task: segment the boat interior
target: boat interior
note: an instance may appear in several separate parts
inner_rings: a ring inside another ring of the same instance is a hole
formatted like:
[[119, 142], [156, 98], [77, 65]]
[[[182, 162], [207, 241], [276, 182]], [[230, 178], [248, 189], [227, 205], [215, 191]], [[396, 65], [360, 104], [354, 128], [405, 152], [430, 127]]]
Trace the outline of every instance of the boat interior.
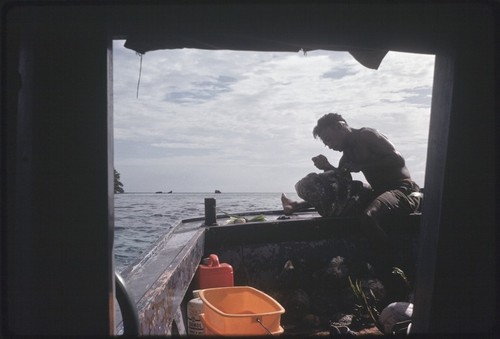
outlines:
[[[355, 217], [335, 218], [323, 218], [313, 210], [285, 216], [282, 211], [246, 212], [237, 215], [250, 219], [252, 215], [264, 215], [267, 221], [228, 224], [229, 216], [218, 215], [216, 225], [206, 226], [207, 219], [203, 217], [184, 220], [149, 249], [145, 255], [123, 271], [122, 275], [137, 306], [140, 332], [144, 334], [189, 334], [186, 329], [187, 319], [186, 306], [196, 288], [196, 282], [193, 278], [202, 259], [216, 253], [220, 261], [232, 265], [235, 286], [250, 286], [266, 293], [279, 302], [285, 309], [282, 321], [285, 335], [328, 335], [330, 323], [337, 322], [344, 316], [352, 314], [356, 301], [349, 287], [349, 280], [379, 283], [376, 272], [369, 268], [373, 257], [369, 240], [360, 226], [360, 219]], [[382, 224], [398, 254], [400, 268], [412, 284], [415, 280], [420, 214], [386, 218]], [[358, 334], [377, 327], [372, 320], [356, 324], [354, 329]], [[127, 325], [120, 321], [117, 333], [125, 333]], [[378, 290], [378, 296], [383, 302], [385, 292], [383, 284]], [[410, 287], [406, 298], [399, 301], [408, 301], [412, 292]], [[335, 260], [339, 261], [335, 267]]]

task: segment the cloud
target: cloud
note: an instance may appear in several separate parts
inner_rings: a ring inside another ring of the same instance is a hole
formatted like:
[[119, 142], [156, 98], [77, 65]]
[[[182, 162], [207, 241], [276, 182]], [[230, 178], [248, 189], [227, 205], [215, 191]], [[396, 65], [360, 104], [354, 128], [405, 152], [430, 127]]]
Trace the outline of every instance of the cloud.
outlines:
[[231, 89], [231, 83], [235, 82], [238, 80], [229, 76], [219, 76], [215, 78], [210, 78], [199, 81], [195, 81], [190, 84], [191, 89], [180, 91], [173, 90], [165, 94], [165, 101], [169, 102], [180, 103], [198, 104], [210, 100], [215, 100], [217, 96], [229, 92]]
[[386, 134], [397, 147], [402, 149], [418, 175], [417, 182], [423, 185], [428, 127], [429, 122], [434, 56], [390, 52], [377, 72], [360, 66], [347, 52], [310, 51], [305, 55], [301, 53], [221, 51], [210, 51], [183, 49], [148, 52], [143, 57], [138, 98], [136, 94], [139, 75], [140, 57], [123, 47], [123, 41], [114, 41], [114, 114], [115, 166], [122, 176], [127, 191], [156, 191], [155, 182], [175, 181], [179, 186], [176, 191], [200, 191], [216, 182], [233, 188], [224, 191], [239, 190], [290, 191], [297, 180], [314, 169], [310, 158], [320, 153], [327, 155], [332, 163], [336, 163], [342, 154], [325, 149], [320, 141], [312, 138], [312, 129], [321, 115], [328, 112], [340, 112], [353, 127], [371, 126]]

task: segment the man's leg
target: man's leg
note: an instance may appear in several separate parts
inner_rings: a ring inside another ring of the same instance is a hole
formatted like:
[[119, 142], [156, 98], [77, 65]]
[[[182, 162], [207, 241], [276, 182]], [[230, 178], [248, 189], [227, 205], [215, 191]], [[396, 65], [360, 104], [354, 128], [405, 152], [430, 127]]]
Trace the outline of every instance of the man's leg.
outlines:
[[295, 212], [305, 210], [312, 207], [313, 206], [309, 203], [305, 201], [294, 201], [289, 198], [283, 193], [282, 192], [281, 199], [285, 215], [289, 215]]
[[398, 266], [397, 261], [397, 257], [386, 233], [380, 226], [380, 221], [382, 217], [393, 212], [398, 205], [398, 194], [393, 192], [386, 192], [374, 200], [366, 209], [362, 221], [362, 225], [371, 243], [373, 254], [370, 261], [373, 265], [378, 278], [381, 280], [387, 292], [386, 303], [397, 301], [407, 301], [408, 290], [406, 285], [402, 278], [392, 273], [393, 267]]
[[389, 211], [385, 205], [377, 198], [366, 208], [362, 217], [362, 225], [365, 232], [371, 241], [372, 249], [376, 252], [382, 253], [386, 252], [390, 245], [389, 239], [386, 233], [380, 226], [380, 220], [382, 216], [388, 214]]

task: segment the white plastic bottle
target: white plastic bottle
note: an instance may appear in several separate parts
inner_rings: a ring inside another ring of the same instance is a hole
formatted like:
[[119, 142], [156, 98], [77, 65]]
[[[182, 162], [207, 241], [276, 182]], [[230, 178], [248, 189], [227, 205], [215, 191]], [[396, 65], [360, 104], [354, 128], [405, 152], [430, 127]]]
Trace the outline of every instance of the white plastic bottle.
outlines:
[[194, 298], [189, 301], [187, 307], [188, 335], [204, 335], [204, 327], [199, 314], [203, 313], [203, 302], [199, 296], [199, 289], [192, 292]]

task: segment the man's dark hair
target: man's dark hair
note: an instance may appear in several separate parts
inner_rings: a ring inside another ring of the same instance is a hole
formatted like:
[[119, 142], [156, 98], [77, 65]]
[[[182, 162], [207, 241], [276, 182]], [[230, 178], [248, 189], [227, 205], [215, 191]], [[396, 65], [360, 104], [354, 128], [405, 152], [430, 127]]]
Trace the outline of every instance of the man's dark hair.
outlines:
[[337, 113], [327, 113], [320, 118], [317, 123], [313, 130], [313, 134], [314, 138], [317, 138], [319, 134], [320, 134], [322, 130], [328, 127], [333, 127], [340, 121], [346, 123], [345, 119], [339, 114]]

